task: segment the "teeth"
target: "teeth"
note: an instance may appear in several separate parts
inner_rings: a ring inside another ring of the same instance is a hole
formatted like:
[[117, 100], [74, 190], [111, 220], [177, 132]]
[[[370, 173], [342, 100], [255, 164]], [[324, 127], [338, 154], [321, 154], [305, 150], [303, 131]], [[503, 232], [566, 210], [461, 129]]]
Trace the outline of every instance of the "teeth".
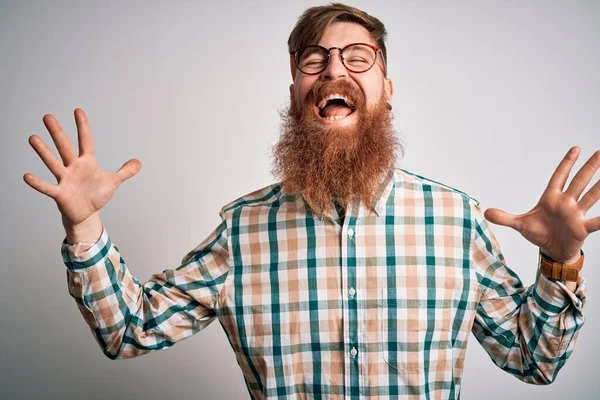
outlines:
[[345, 116], [337, 115], [339, 116], [330, 116], [324, 117], [324, 119], [329, 120], [339, 120], [347, 117]]
[[321, 110], [323, 109], [329, 100], [337, 99], [341, 99], [345, 101], [350, 107], [353, 107], [353, 104], [346, 99], [345, 96], [335, 93], [337, 94], [331, 94], [323, 99], [321, 101], [318, 106]]

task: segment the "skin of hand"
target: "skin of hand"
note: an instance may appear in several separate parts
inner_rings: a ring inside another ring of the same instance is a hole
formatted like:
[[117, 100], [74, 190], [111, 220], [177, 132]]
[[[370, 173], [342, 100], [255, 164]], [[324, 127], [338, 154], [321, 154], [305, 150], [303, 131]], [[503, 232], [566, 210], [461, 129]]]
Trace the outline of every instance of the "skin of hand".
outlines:
[[[593, 176], [600, 166], [600, 149], [594, 153], [574, 176], [566, 191], [563, 190], [572, 168], [580, 153], [580, 147], [574, 146], [567, 153], [554, 172], [546, 188], [537, 204], [529, 212], [519, 215], [514, 215], [496, 208], [487, 209], [484, 214], [485, 218], [492, 223], [513, 228], [529, 241], [540, 248], [541, 252], [556, 260], [569, 264], [576, 262], [580, 256], [580, 251], [586, 238], [593, 232], [600, 230], [600, 217], [586, 219], [586, 213], [600, 199], [600, 179], [582, 197], [581, 195]], [[575, 282], [569, 282], [572, 287]]]
[[108, 202], [122, 182], [137, 174], [141, 167], [141, 162], [136, 159], [129, 160], [115, 173], [105, 172], [99, 166], [95, 156], [93, 138], [85, 112], [77, 107], [74, 112], [78, 134], [79, 152], [78, 157], [68, 137], [56, 119], [50, 114], [44, 115], [43, 121], [59, 153], [62, 160], [58, 159], [38, 135], [33, 135], [28, 138], [30, 144], [57, 180], [57, 184], [52, 184], [41, 179], [30, 173], [24, 173], [23, 180], [34, 189], [54, 199], [62, 215], [63, 223], [68, 230], [78, 226], [84, 226], [86, 222], [98, 215], [98, 211]]

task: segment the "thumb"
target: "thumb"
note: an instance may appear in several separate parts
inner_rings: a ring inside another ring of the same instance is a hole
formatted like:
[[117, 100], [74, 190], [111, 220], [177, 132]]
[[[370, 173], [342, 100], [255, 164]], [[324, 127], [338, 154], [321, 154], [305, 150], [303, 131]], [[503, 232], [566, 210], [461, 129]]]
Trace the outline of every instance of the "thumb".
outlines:
[[124, 164], [116, 173], [117, 176], [120, 180], [122, 182], [134, 176], [138, 173], [141, 168], [142, 164], [139, 160], [135, 159], [131, 159]]
[[495, 208], [489, 208], [484, 212], [484, 216], [488, 221], [498, 225], [507, 226], [512, 228], [518, 230], [518, 224], [517, 217], [514, 215], [499, 209]]

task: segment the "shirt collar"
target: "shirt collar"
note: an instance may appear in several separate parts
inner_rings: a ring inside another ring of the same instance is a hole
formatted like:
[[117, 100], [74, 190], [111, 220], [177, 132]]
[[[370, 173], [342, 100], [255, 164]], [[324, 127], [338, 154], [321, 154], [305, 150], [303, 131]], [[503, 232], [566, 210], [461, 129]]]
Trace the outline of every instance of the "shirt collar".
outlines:
[[[377, 216], [381, 216], [385, 209], [386, 204], [395, 182], [395, 169], [392, 168], [382, 174], [383, 178], [380, 183], [374, 195], [371, 203], [374, 209], [374, 214]], [[357, 194], [350, 205], [346, 205], [345, 217], [352, 216], [354, 217], [373, 215], [373, 212], [360, 203], [360, 196]], [[335, 221], [339, 220], [341, 216], [337, 212], [334, 202], [332, 201], [329, 208], [323, 214], [323, 219], [329, 219]], [[313, 208], [311, 203], [302, 196], [301, 196], [308, 205]]]

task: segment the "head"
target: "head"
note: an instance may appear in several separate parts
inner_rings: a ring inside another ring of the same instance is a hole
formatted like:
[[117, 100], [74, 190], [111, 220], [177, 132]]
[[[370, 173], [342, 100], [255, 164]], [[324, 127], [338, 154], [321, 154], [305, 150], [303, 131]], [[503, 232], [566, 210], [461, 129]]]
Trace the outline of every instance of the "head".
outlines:
[[[393, 85], [386, 72], [385, 27], [379, 20], [358, 9], [340, 4], [308, 8], [298, 21], [288, 40], [292, 83], [290, 87], [290, 108], [283, 115], [282, 136], [274, 148], [275, 163], [274, 173], [282, 178], [287, 191], [301, 192], [311, 205], [314, 213], [320, 214], [330, 207], [332, 199], [336, 198], [342, 205], [347, 205], [357, 193], [364, 205], [370, 208], [372, 197], [381, 180], [394, 163], [399, 144], [392, 126], [391, 103], [393, 95]], [[347, 46], [360, 42], [366, 46]], [[318, 45], [324, 48], [308, 47]]]

